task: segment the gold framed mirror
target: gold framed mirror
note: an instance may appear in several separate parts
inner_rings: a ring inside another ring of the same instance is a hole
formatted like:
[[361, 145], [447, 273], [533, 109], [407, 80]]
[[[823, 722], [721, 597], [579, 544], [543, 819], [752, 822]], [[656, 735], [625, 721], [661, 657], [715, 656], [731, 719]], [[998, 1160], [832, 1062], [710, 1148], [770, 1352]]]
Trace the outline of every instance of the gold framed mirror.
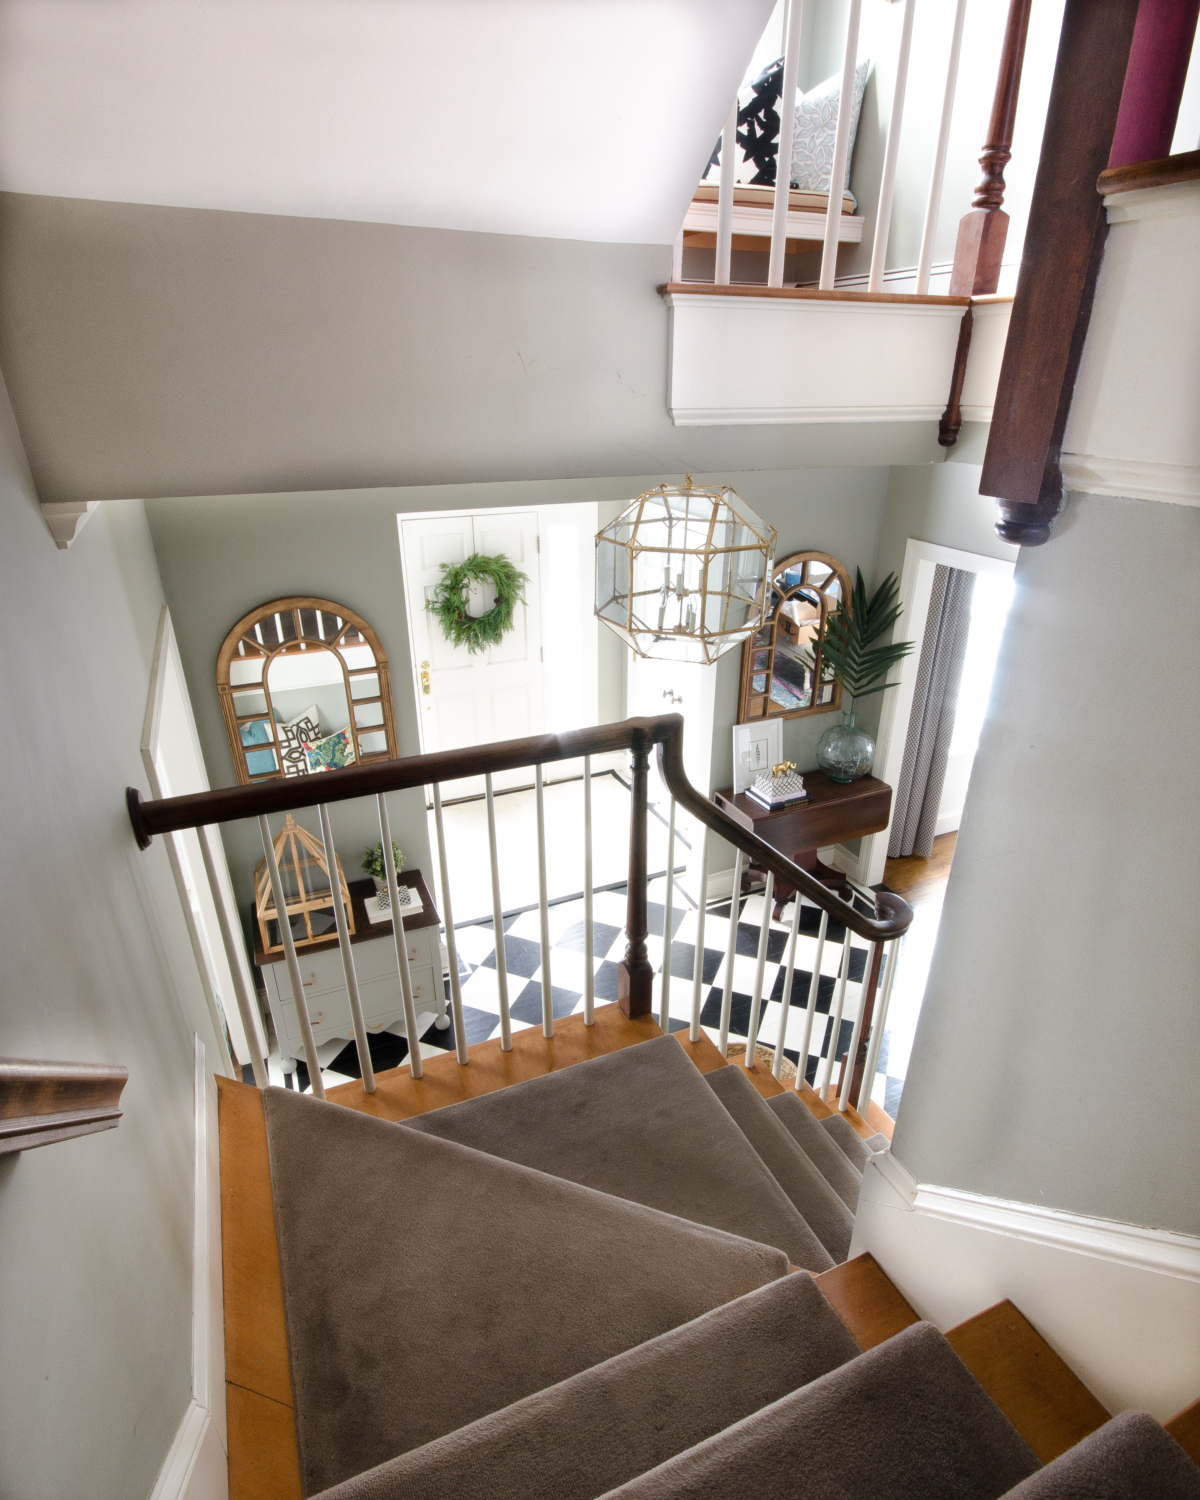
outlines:
[[[765, 624], [744, 644], [737, 723], [744, 724], [771, 718], [791, 718], [840, 709], [841, 689], [820, 657], [827, 618], [852, 596], [847, 568], [831, 555], [806, 550], [776, 561], [771, 569]], [[811, 651], [815, 656], [815, 670], [805, 664], [803, 657]]]
[[238, 622], [226, 637], [217, 661], [217, 686], [239, 783], [244, 784], [318, 772], [398, 756], [387, 658], [378, 637], [366, 621], [345, 606], [319, 598], [291, 597], [261, 605]]

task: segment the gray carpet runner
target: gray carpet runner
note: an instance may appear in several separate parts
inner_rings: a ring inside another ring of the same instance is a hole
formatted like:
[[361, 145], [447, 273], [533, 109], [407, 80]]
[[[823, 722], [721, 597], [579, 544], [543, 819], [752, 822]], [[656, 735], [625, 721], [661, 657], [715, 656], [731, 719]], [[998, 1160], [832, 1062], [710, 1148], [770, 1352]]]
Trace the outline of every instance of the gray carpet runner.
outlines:
[[676, 1329], [323, 1493], [321, 1500], [590, 1500], [659, 1464], [857, 1356], [858, 1346], [809, 1276], [801, 1272], [767, 1285]]
[[1152, 1500], [1200, 1500], [1200, 1470], [1158, 1423], [1145, 1413], [1132, 1411], [1119, 1415], [1036, 1474], [1010, 1490], [1004, 1500]]
[[738, 1065], [728, 1065], [703, 1077], [836, 1264], [844, 1261], [848, 1255], [854, 1223], [853, 1214]]
[[446, 1139], [659, 1210], [782, 1249], [796, 1267], [816, 1272], [830, 1268], [834, 1261], [815, 1225], [810, 1226], [674, 1038], [667, 1035], [408, 1120], [405, 1128]]
[[765, 1102], [852, 1213], [856, 1210], [863, 1177], [851, 1164], [848, 1158], [792, 1089]]
[[931, 1325], [918, 1323], [855, 1360], [611, 1492], [610, 1500], [841, 1500], [993, 1500], [1040, 1468], [1037, 1458]]
[[426, 1134], [282, 1089], [263, 1090], [303, 1490], [309, 1496], [640, 1344], [787, 1273], [786, 1254]]
[[835, 1113], [821, 1119], [818, 1123], [829, 1135], [846, 1156], [861, 1176], [872, 1155], [871, 1151], [849, 1123], [841, 1114]]

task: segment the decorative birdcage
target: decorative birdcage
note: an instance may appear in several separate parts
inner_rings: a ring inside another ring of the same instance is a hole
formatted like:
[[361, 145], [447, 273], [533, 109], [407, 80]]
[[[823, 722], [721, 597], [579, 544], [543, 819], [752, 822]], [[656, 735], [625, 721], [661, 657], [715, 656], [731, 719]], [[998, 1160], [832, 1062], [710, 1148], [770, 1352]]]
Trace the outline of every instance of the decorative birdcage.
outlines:
[[663, 485], [640, 496], [596, 536], [596, 615], [641, 656], [677, 662], [710, 663], [764, 625], [766, 575], [777, 534], [731, 488], [694, 485], [690, 474], [683, 485]]
[[[333, 890], [323, 843], [294, 821], [290, 812], [273, 845], [283, 891], [287, 916], [296, 948], [327, 940], [337, 932]], [[256, 911], [259, 929], [261, 950], [264, 954], [283, 950], [283, 941], [269, 872], [264, 858], [255, 869]], [[337, 879], [350, 933], [355, 931], [353, 908], [340, 859], [335, 856]]]

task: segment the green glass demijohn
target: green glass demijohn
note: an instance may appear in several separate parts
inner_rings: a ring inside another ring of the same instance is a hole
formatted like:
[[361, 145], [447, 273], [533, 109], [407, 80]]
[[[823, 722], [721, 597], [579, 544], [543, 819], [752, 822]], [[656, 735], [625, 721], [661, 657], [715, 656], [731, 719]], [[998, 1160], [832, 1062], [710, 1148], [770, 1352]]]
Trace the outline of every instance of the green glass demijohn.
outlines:
[[840, 783], [847, 783], [870, 773], [876, 749], [874, 739], [863, 729], [856, 726], [856, 714], [850, 710], [842, 710], [842, 723], [833, 725], [822, 735], [816, 750], [818, 766], [833, 780]]

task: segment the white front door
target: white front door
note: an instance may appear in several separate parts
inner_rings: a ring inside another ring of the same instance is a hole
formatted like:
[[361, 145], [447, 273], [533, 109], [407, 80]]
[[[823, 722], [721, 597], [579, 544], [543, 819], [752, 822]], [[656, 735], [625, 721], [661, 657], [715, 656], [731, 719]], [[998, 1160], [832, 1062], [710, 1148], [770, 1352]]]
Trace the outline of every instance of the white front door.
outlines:
[[[534, 735], [544, 731], [540, 578], [536, 511], [401, 519], [400, 525], [410, 637], [417, 674], [421, 747], [424, 754]], [[502, 553], [527, 576], [524, 604], [517, 604], [512, 628], [498, 645], [474, 654], [449, 642], [434, 615], [426, 607], [441, 580], [441, 565], [458, 565], [475, 552], [489, 556]], [[481, 777], [448, 784], [446, 797], [476, 795], [484, 789]], [[532, 784], [531, 768], [495, 776], [498, 788]]]

